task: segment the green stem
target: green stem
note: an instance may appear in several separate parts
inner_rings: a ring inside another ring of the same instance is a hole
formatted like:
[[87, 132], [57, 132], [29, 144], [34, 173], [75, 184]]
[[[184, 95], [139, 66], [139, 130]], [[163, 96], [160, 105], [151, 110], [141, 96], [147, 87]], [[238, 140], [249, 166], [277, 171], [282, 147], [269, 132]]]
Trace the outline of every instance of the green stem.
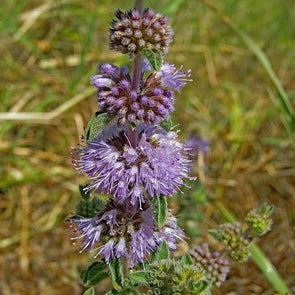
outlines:
[[[289, 290], [284, 281], [279, 274], [275, 267], [268, 258], [259, 248], [254, 242], [251, 249], [251, 256], [254, 261], [259, 268], [269, 281], [277, 292], [281, 294], [291, 294], [290, 290]], [[214, 206], [222, 215], [226, 221], [231, 222], [237, 221], [233, 214], [229, 212], [227, 208], [226, 208], [219, 202], [213, 199], [209, 199]]]
[[141, 72], [142, 59], [142, 55], [143, 54], [139, 53], [135, 56], [133, 64], [133, 74], [132, 85], [132, 89], [138, 91], [139, 84], [140, 80]]
[[[133, 74], [132, 85], [132, 89], [136, 90], [136, 91], [138, 90], [139, 82], [141, 74], [142, 55], [141, 53], [140, 53], [138, 53], [135, 57], [133, 63]], [[142, 16], [144, 4], [142, 3], [145, 1], [141, 0], [135, 0], [134, 9], [137, 10]]]
[[134, 9], [137, 9], [140, 13], [141, 14], [142, 14], [144, 5], [143, 2], [145, 1], [141, 0], [135, 0]]

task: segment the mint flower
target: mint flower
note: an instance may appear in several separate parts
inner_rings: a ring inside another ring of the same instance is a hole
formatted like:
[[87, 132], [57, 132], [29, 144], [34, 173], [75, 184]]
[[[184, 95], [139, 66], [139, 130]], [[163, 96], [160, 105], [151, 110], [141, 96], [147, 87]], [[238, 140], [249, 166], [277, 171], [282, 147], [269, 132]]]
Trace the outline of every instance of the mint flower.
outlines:
[[138, 262], [144, 262], [148, 255], [158, 247], [165, 240], [171, 251], [177, 248], [176, 245], [177, 238], [183, 238], [183, 232], [178, 228], [176, 220], [169, 217], [166, 224], [161, 228], [157, 228], [151, 208], [145, 203], [141, 209], [137, 203], [134, 207], [130, 202], [125, 202], [121, 204], [111, 199], [104, 209], [92, 218], [85, 218], [81, 216], [75, 216], [68, 220], [76, 227], [75, 231], [78, 235], [71, 240], [82, 240], [80, 253], [89, 248], [90, 252], [97, 251], [95, 258], [100, 255], [104, 256], [106, 262], [108, 263], [111, 258], [117, 258], [124, 256], [130, 259], [132, 268]]
[[169, 117], [170, 112], [174, 110], [174, 92], [166, 88], [166, 85], [161, 78], [154, 73], [149, 74], [145, 79], [144, 74], [151, 69], [144, 63], [142, 66], [142, 72], [138, 90], [136, 90], [131, 87], [132, 83], [129, 71], [126, 67], [117, 68], [116, 66], [108, 63], [104, 63], [99, 66], [99, 70], [102, 74], [92, 76], [91, 82], [98, 90], [97, 94], [99, 107], [101, 111], [106, 111], [119, 116], [119, 123], [123, 124], [127, 121], [133, 123], [144, 123], [150, 125], [154, 125]]
[[171, 196], [184, 184], [184, 178], [193, 179], [189, 177], [190, 167], [191, 160], [188, 159], [187, 152], [183, 145], [176, 141], [177, 135], [175, 132], [167, 132], [160, 128], [140, 125], [134, 130], [129, 126], [125, 125], [121, 128], [112, 125], [108, 130], [104, 131], [91, 141], [88, 141], [85, 147], [75, 149], [73, 154], [74, 158], [74, 165], [81, 174], [87, 174], [91, 182], [89, 186], [85, 188], [85, 192], [92, 191], [102, 194], [109, 194], [121, 203], [129, 198], [132, 205], [135, 205], [138, 200], [141, 204], [145, 202], [144, 196], [159, 197], [162, 195]]
[[167, 87], [171, 88], [175, 90], [180, 90], [185, 84], [186, 86], [186, 82], [193, 81], [189, 78], [191, 74], [191, 70], [190, 69], [184, 72], [181, 72], [182, 66], [181, 66], [177, 71], [175, 66], [170, 64], [164, 64], [160, 69], [160, 71], [156, 73], [156, 78], [162, 80], [162, 84], [166, 87]]
[[195, 247], [194, 249], [189, 252], [191, 255], [195, 265], [200, 269], [204, 270], [207, 279], [211, 281], [215, 286], [219, 287], [225, 282], [227, 275], [230, 271], [229, 264], [228, 260], [221, 258], [219, 252], [211, 252], [209, 248], [208, 244], [204, 243], [203, 245]]

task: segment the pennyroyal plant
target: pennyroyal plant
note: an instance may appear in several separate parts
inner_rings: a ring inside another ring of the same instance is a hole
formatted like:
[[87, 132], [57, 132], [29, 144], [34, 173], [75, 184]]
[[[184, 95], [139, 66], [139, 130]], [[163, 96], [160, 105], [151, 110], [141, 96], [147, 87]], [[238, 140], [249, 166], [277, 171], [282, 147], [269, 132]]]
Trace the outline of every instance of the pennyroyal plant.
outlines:
[[[172, 252], [177, 249], [178, 242], [186, 239], [184, 233], [177, 223], [177, 219], [167, 205], [167, 198], [182, 190], [188, 180], [196, 180], [190, 174], [193, 163], [194, 154], [199, 146], [200, 139], [189, 140], [185, 145], [178, 141], [177, 133], [171, 124], [170, 114], [174, 109], [175, 96], [190, 79], [191, 70], [185, 71], [163, 61], [172, 41], [173, 32], [168, 22], [168, 18], [147, 8], [143, 8], [143, 1], [136, 0], [134, 9], [126, 12], [117, 9], [109, 31], [109, 44], [111, 49], [128, 55], [133, 64], [132, 72], [127, 66], [118, 67], [107, 62], [98, 66], [98, 74], [91, 77], [90, 82], [97, 90], [98, 110], [90, 120], [80, 144], [72, 150], [73, 163], [77, 172], [87, 176], [88, 184], [79, 188], [83, 200], [76, 206], [76, 212], [69, 220], [74, 229], [73, 244], [80, 242], [80, 252], [88, 251], [93, 252], [93, 258], [102, 260], [94, 262], [80, 274], [85, 286], [97, 284], [110, 274], [114, 288], [106, 294], [161, 294], [211, 294], [212, 287], [220, 287], [224, 282], [229, 271], [228, 261], [218, 252], [212, 251], [207, 244], [195, 248], [182, 256], [173, 256]], [[246, 221], [254, 231], [261, 233], [263, 225], [272, 223], [263, 220], [262, 215], [268, 217], [271, 212], [251, 212]], [[220, 239], [242, 239], [241, 231], [233, 231], [235, 236], [231, 235], [230, 226], [225, 226], [218, 231]], [[94, 294], [94, 289], [88, 289], [85, 294]], [[107, 196], [102, 202], [101, 194]], [[226, 249], [232, 251], [227, 244]]]

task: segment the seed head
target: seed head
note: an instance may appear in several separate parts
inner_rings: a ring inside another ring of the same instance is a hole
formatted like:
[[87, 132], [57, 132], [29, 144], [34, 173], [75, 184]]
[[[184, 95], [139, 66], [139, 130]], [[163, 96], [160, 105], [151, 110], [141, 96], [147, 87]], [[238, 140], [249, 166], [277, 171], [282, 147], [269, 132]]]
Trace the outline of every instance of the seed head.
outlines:
[[243, 262], [247, 260], [250, 255], [250, 250], [251, 246], [252, 238], [248, 237], [246, 232], [242, 228], [241, 222], [235, 222], [233, 223], [226, 223], [221, 225], [218, 231], [221, 242], [225, 245], [225, 248], [234, 259], [239, 262]]
[[274, 207], [269, 205], [263, 204], [260, 208], [256, 208], [252, 210], [247, 214], [246, 219], [247, 224], [252, 232], [260, 236], [264, 235], [265, 234], [271, 230], [272, 222], [273, 224], [272, 219], [268, 218], [271, 214], [273, 211]]

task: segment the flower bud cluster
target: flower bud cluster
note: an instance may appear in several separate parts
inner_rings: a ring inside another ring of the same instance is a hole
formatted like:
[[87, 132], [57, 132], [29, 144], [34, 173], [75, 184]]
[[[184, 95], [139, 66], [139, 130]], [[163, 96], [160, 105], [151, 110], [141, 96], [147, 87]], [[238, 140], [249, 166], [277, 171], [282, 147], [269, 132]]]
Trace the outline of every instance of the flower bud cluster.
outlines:
[[149, 270], [149, 274], [148, 279], [151, 289], [148, 294], [152, 295], [169, 294], [174, 294], [181, 295], [185, 294], [190, 295], [209, 295], [211, 286], [207, 281], [203, 270], [194, 265], [183, 265], [181, 261], [171, 260], [160, 260], [150, 265]]
[[229, 264], [228, 260], [224, 259], [220, 257], [220, 253], [216, 251], [212, 253], [209, 248], [208, 244], [203, 244], [203, 245], [195, 247], [190, 253], [195, 265], [200, 269], [204, 270], [206, 276], [215, 286], [219, 287], [225, 282], [227, 275], [230, 271]]
[[248, 237], [246, 232], [244, 231], [240, 222], [235, 222], [233, 223], [226, 223], [220, 226], [219, 231], [218, 229], [220, 241], [225, 245], [225, 248], [234, 259], [239, 262], [244, 262], [249, 258], [252, 238]]
[[159, 50], [164, 53], [168, 53], [169, 45], [172, 41], [173, 32], [171, 28], [168, 24], [168, 18], [157, 13], [149, 9], [145, 9], [142, 16], [137, 10], [132, 10], [125, 12], [119, 10], [114, 14], [118, 19], [111, 22], [111, 27], [109, 30], [109, 40], [110, 48], [121, 53], [127, 53], [133, 56], [139, 53], [142, 48], [155, 49]]
[[253, 233], [261, 236], [265, 234], [271, 230], [272, 223], [273, 223], [272, 219], [268, 218], [272, 212], [273, 210], [273, 206], [269, 206], [265, 204], [263, 204], [260, 208], [256, 208], [250, 211], [247, 215], [245, 220], [250, 229]]
[[157, 78], [155, 73], [151, 73], [145, 79], [143, 75], [146, 72], [142, 72], [141, 78], [139, 84], [139, 90], [132, 88], [132, 83], [130, 74], [128, 68], [125, 67], [119, 68], [111, 64], [100, 64], [99, 69], [102, 74], [96, 75], [91, 78], [91, 82], [98, 90], [97, 94], [99, 107], [101, 111], [105, 111], [119, 116], [119, 122], [122, 126], [127, 121], [133, 123], [145, 123], [149, 125], [155, 125], [168, 117], [170, 112], [174, 110], [174, 92], [164, 86], [161, 77]]

